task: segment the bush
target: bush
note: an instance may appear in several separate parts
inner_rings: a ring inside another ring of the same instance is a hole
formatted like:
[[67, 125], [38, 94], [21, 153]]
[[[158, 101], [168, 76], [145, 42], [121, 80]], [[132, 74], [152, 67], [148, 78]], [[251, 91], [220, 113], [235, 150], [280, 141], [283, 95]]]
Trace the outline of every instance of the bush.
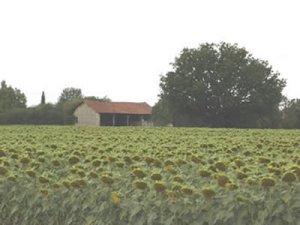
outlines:
[[72, 115], [65, 113], [59, 108], [51, 104], [45, 104], [47, 105], [42, 105], [35, 107], [24, 109], [15, 109], [8, 112], [2, 113], [0, 115], [0, 124], [23, 124], [44, 125], [59, 125], [74, 124], [75, 122], [75, 117]]

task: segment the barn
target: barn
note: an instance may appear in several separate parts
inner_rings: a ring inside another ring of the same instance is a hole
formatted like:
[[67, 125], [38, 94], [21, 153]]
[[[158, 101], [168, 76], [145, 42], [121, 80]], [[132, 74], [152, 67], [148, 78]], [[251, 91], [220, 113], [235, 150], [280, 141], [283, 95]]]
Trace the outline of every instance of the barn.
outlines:
[[151, 114], [152, 108], [145, 102], [141, 103], [129, 102], [106, 102], [94, 100], [85, 100], [74, 110], [74, 116], [77, 117], [77, 125], [105, 126], [147, 126], [151, 125]]

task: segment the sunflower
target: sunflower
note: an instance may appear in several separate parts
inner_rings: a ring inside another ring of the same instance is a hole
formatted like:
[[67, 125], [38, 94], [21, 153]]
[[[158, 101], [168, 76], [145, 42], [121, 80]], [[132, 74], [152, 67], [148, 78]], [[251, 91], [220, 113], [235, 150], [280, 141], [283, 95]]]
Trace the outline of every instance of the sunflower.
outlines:
[[112, 195], [113, 201], [117, 204], [119, 204], [121, 202], [121, 198], [120, 195], [115, 192], [111, 192], [111, 197]]

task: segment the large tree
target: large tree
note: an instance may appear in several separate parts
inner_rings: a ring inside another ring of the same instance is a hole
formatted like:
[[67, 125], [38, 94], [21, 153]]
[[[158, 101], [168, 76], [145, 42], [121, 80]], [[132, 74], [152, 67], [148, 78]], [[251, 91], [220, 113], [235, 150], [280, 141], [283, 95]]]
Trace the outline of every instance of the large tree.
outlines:
[[166, 103], [162, 100], [164, 99], [160, 99], [152, 108], [152, 120], [155, 126], [164, 126], [168, 125], [172, 123], [170, 113]]
[[165, 105], [170, 113], [172, 123], [176, 126], [202, 126], [225, 127], [269, 127], [274, 126], [273, 121], [278, 119], [279, 113], [278, 106], [282, 98], [282, 90], [285, 86], [285, 80], [279, 78], [279, 73], [273, 71], [271, 66], [265, 61], [254, 58], [246, 49], [223, 42], [218, 44], [205, 43], [194, 49], [184, 48], [179, 57], [176, 58], [173, 64], [173, 70], [162, 76], [160, 84], [161, 90], [160, 99]]
[[93, 100], [103, 102], [111, 102], [111, 99], [106, 96], [102, 97], [92, 96], [87, 96], [83, 98], [86, 100]]
[[58, 104], [62, 104], [62, 103], [74, 101], [81, 100], [83, 99], [83, 95], [81, 89], [77, 88], [69, 87], [71, 88], [67, 88], [63, 89], [63, 90], [58, 100]]
[[20, 108], [26, 108], [26, 96], [18, 89], [7, 85], [5, 81], [3, 81], [1, 82], [0, 93], [0, 113], [7, 112], [13, 109]]
[[57, 107], [57, 108], [61, 110], [63, 114], [66, 118], [72, 116], [75, 109], [79, 104], [83, 101], [84, 97], [82, 93], [81, 89], [77, 88], [70, 87], [70, 88], [64, 88], [58, 100]]
[[299, 129], [300, 127], [300, 99], [293, 99], [289, 101], [286, 101], [284, 108], [282, 111], [282, 128], [295, 128]]

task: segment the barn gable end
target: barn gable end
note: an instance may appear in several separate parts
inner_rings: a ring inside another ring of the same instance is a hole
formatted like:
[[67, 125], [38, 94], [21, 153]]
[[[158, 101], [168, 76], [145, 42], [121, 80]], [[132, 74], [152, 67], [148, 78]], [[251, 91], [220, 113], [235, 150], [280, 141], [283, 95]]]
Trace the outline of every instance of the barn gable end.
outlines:
[[77, 118], [77, 125], [82, 125], [99, 126], [100, 124], [100, 117], [98, 113], [96, 112], [85, 103], [82, 103], [75, 109], [74, 114]]

